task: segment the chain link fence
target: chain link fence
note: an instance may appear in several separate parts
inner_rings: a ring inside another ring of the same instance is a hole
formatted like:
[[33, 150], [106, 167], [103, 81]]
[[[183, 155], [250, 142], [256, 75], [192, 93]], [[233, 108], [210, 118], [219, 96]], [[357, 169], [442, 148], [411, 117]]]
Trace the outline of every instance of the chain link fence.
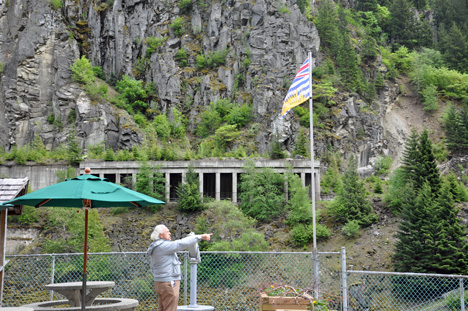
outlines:
[[[259, 291], [273, 285], [286, 284], [301, 290], [318, 288], [320, 301], [327, 301], [330, 310], [356, 311], [361, 310], [412, 310], [416, 311], [443, 310], [464, 310], [468, 300], [466, 290], [468, 286], [468, 276], [449, 276], [445, 275], [357, 271], [349, 271], [343, 272], [341, 267], [346, 266], [344, 253], [335, 252], [325, 253], [318, 253], [319, 263], [319, 284], [315, 284], [313, 255], [309, 252], [201, 252], [202, 262], [197, 265], [197, 304], [202, 305], [213, 306], [216, 310], [255, 311], [259, 310]], [[20, 255], [7, 257], [9, 261], [5, 268], [2, 307], [14, 307], [37, 302], [64, 299], [60, 294], [46, 290], [44, 284], [82, 281], [83, 254], [54, 254], [52, 255]], [[100, 295], [104, 297], [132, 298], [139, 300], [138, 310], [157, 310], [157, 297], [153, 288], [153, 277], [149, 268], [149, 263], [144, 252], [133, 253], [88, 253], [87, 272], [89, 281], [114, 281], [116, 286]], [[181, 288], [179, 305], [190, 305], [190, 263], [187, 253], [179, 253], [183, 277]]]
[[468, 303], [468, 276], [431, 274], [382, 272], [362, 271], [347, 271], [348, 279], [347, 287], [348, 295], [348, 310], [385, 310], [392, 311], [396, 310], [419, 311], [425, 311], [448, 310], [453, 311], [460, 310], [465, 311]]
[[[224, 310], [249, 311], [258, 310], [259, 298], [259, 291], [273, 284], [285, 284], [301, 289], [312, 288], [314, 284], [312, 253], [306, 252], [201, 252], [202, 262], [197, 265], [197, 304], [202, 305], [214, 306], [216, 310]], [[44, 284], [82, 281], [83, 254], [54, 254], [52, 255], [21, 255], [8, 257], [9, 261], [5, 269], [3, 303], [3, 307], [13, 307], [43, 301], [65, 299], [62, 295], [46, 290]], [[104, 297], [132, 298], [139, 300], [138, 310], [157, 310], [157, 297], [153, 288], [153, 277], [149, 267], [149, 262], [144, 251], [133, 253], [88, 253], [87, 268], [87, 281], [114, 281], [116, 286], [100, 295]], [[322, 265], [320, 286], [335, 297], [340, 296], [339, 266], [339, 253], [325, 253], [321, 257], [319, 252], [320, 265]], [[184, 276], [182, 281], [179, 305], [190, 305], [190, 265], [187, 253], [180, 253], [179, 258], [182, 263], [182, 272]]]

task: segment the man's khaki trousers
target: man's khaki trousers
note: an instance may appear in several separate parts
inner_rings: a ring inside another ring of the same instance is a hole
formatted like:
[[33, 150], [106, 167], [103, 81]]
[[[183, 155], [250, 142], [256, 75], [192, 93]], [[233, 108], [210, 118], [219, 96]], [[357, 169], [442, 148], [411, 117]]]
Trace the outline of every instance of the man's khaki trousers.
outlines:
[[179, 297], [180, 281], [176, 281], [173, 287], [170, 282], [156, 282], [155, 280], [154, 285], [155, 292], [159, 295], [158, 300], [158, 307], [157, 311], [177, 311]]

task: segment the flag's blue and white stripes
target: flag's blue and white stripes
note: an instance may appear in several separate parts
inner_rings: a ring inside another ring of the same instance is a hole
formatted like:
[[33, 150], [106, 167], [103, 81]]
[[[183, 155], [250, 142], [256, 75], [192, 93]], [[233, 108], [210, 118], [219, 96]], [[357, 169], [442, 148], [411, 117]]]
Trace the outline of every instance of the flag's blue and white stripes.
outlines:
[[310, 91], [309, 58], [307, 58], [300, 68], [290, 87], [286, 96], [283, 102], [283, 106], [281, 116], [284, 117], [290, 109], [302, 103], [311, 97]]

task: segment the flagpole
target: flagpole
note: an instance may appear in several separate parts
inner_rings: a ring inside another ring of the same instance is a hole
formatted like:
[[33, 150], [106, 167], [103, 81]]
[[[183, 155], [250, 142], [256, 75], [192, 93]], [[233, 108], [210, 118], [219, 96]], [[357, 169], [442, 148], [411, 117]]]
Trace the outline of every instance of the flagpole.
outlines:
[[314, 272], [314, 298], [318, 299], [319, 277], [319, 267], [317, 247], [316, 236], [316, 221], [315, 198], [315, 181], [314, 170], [315, 166], [314, 161], [314, 143], [313, 120], [313, 115], [312, 82], [312, 64], [313, 62], [312, 57], [312, 53], [309, 49], [308, 55], [309, 61], [309, 92], [310, 96], [309, 100], [310, 122], [310, 143], [311, 173], [311, 194], [312, 198], [313, 234], [313, 250]]

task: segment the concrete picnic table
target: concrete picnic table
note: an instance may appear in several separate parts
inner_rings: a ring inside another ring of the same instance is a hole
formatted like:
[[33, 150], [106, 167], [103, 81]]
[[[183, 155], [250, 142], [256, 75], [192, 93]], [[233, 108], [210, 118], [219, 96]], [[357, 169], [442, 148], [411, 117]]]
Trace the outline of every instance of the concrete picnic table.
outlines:
[[[66, 283], [56, 283], [45, 285], [45, 289], [56, 291], [66, 297], [67, 300], [48, 301], [30, 304], [23, 306], [33, 308], [24, 310], [47, 311], [81, 311], [82, 292], [83, 282], [68, 282]], [[98, 295], [115, 286], [115, 282], [111, 281], [88, 281], [86, 284], [86, 288], [88, 292], [86, 296], [86, 310], [114, 311], [117, 310], [128, 310], [135, 311], [139, 304], [138, 300], [122, 298], [96, 298]], [[70, 305], [60, 307], [62, 305]]]
[[[45, 285], [45, 289], [56, 291], [64, 296], [69, 300], [70, 306], [81, 306], [82, 296], [82, 290], [83, 282], [67, 282], [65, 283], [56, 283]], [[90, 291], [86, 295], [86, 299], [85, 306], [91, 306], [98, 295], [102, 293], [115, 286], [115, 282], [111, 281], [88, 281], [85, 288]]]

